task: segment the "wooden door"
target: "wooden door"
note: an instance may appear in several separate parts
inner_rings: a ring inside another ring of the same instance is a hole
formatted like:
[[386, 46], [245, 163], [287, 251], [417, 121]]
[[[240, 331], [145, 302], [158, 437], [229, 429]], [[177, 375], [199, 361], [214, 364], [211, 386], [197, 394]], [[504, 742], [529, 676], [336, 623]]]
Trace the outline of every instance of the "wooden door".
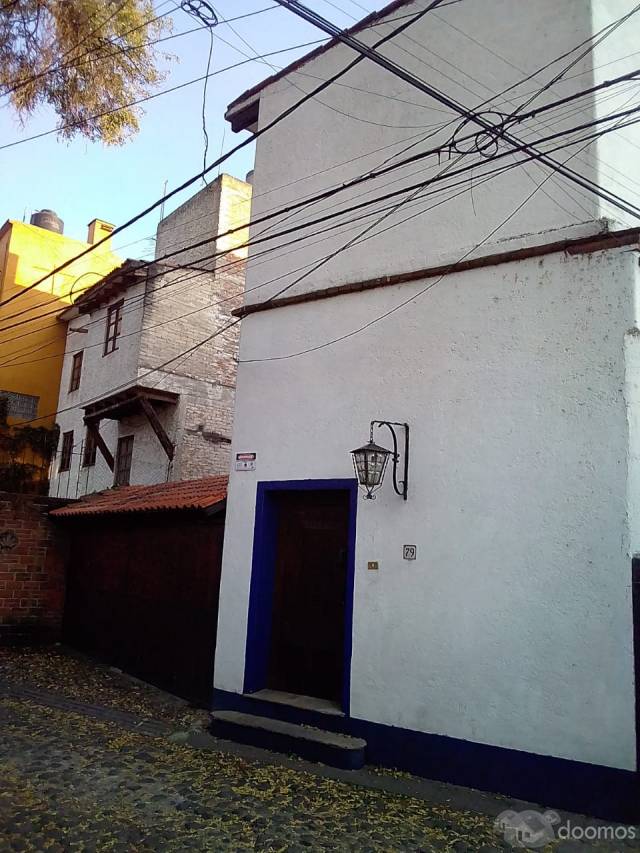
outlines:
[[68, 567], [63, 633], [65, 642], [143, 679], [206, 707], [210, 704], [213, 677], [223, 534], [223, 518], [203, 519], [192, 517], [186, 512], [117, 517], [70, 525], [71, 554]]
[[276, 545], [268, 684], [272, 689], [339, 701], [341, 697], [344, 661], [344, 630], [349, 511], [349, 494], [342, 490], [283, 492], [276, 496], [277, 512]]

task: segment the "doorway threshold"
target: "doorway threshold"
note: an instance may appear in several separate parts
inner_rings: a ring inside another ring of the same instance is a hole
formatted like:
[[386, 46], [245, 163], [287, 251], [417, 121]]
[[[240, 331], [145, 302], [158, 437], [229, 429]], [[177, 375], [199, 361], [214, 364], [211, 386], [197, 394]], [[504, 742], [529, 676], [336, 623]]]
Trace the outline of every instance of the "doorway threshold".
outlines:
[[301, 710], [312, 711], [324, 714], [343, 717], [344, 713], [338, 703], [331, 700], [286, 692], [265, 688], [256, 692], [243, 694], [246, 698], [275, 703], [297, 708]]

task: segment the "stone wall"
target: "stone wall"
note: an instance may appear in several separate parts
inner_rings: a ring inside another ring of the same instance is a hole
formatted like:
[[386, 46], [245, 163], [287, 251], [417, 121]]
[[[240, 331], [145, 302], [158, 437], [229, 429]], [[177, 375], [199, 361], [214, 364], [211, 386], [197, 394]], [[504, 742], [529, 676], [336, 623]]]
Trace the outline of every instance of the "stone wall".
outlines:
[[48, 518], [48, 511], [67, 502], [39, 496], [0, 492], [0, 642], [51, 641], [59, 637], [63, 613], [67, 543], [65, 533]]

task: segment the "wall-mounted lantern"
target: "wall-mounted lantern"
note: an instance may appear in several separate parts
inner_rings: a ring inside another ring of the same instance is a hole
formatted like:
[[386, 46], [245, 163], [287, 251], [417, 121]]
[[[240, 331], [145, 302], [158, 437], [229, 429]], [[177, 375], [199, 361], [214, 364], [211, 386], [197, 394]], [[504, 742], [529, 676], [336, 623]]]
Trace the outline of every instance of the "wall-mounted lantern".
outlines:
[[[408, 488], [409, 436], [409, 427], [406, 423], [372, 420], [370, 426], [370, 439], [367, 444], [351, 452], [354, 467], [359, 484], [365, 491], [364, 498], [372, 501], [376, 497], [374, 493], [382, 484], [390, 456], [393, 464], [393, 484], [395, 492], [406, 501]], [[373, 439], [374, 426], [381, 427], [385, 426], [390, 430], [393, 441], [393, 452], [375, 443]], [[398, 439], [395, 428], [404, 428], [404, 444], [403, 479], [398, 481], [398, 467], [400, 463], [400, 455], [398, 451]]]

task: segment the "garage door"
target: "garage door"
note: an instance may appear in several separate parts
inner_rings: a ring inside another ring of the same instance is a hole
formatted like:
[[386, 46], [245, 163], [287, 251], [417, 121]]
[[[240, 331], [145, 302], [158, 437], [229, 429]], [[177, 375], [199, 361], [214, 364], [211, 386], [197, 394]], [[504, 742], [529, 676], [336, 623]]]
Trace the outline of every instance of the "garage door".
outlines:
[[209, 519], [173, 512], [111, 517], [77, 521], [70, 526], [71, 548], [63, 629], [64, 642], [121, 669], [204, 707], [209, 705], [212, 688], [224, 520], [219, 516]]

